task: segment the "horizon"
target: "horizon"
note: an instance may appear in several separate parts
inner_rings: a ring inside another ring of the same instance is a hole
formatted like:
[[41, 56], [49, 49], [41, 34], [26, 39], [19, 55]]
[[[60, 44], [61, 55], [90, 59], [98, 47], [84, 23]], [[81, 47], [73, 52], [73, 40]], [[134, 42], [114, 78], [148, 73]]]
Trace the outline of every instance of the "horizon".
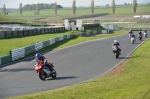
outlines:
[[[27, 4], [35, 4], [39, 3], [50, 4], [56, 2], [57, 2], [57, 5], [60, 5], [65, 8], [66, 7], [72, 7], [72, 4], [73, 0], [63, 0], [65, 1], [59, 0], [51, 0], [51, 2], [50, 2], [47, 0], [34, 0], [30, 1], [22, 0], [16, 0], [10, 3], [9, 1], [11, 0], [1, 0], [0, 3], [0, 8], [3, 8], [4, 3], [7, 9], [8, 8], [15, 8], [13, 9], [17, 8], [15, 9], [19, 8], [19, 3], [22, 2], [23, 6]], [[76, 6], [78, 7], [82, 7], [80, 6], [85, 7], [89, 7], [90, 5], [91, 0], [85, 0], [79, 1], [81, 0], [76, 0]], [[94, 0], [95, 6], [105, 6], [107, 4], [111, 5], [111, 1], [109, 0], [107, 0], [103, 1], [103, 3], [99, 0]], [[131, 4], [133, 0], [125, 0], [127, 1], [121, 0], [115, 0], [115, 4], [118, 5], [120, 5], [126, 3], [128, 4], [129, 3]], [[146, 4], [150, 3], [150, 1], [148, 0], [137, 0], [137, 3], [140, 4]], [[87, 2], [86, 4], [84, 3]]]
[[[63, 8], [72, 8], [72, 6], [65, 6], [65, 7], [61, 5]], [[94, 5], [96, 7], [96, 6], [105, 7], [106, 6], [106, 4], [105, 5]], [[140, 5], [145, 5], [149, 3], [139, 3]], [[78, 7], [90, 7], [90, 5], [89, 6], [76, 6], [78, 8]], [[18, 9], [18, 8], [6, 8], [6, 9]], [[124, 4], [116, 4], [116, 5], [124, 5]], [[43, 3], [43, 4], [48, 4], [48, 3]], [[3, 7], [0, 7], [1, 10]], [[32, 4], [29, 4], [29, 5], [32, 5]], [[57, 5], [60, 5], [60, 4], [57, 4]], [[42, 4], [41, 2], [40, 4]], [[28, 5], [27, 3], [26, 5]], [[109, 5], [109, 6], [111, 6]], [[128, 4], [128, 3], [127, 3]], [[131, 4], [131, 3], [130, 4]], [[149, 4], [150, 4], [150, 3]], [[6, 6], [6, 5], [5, 6]], [[25, 5], [24, 5], [25, 6]]]

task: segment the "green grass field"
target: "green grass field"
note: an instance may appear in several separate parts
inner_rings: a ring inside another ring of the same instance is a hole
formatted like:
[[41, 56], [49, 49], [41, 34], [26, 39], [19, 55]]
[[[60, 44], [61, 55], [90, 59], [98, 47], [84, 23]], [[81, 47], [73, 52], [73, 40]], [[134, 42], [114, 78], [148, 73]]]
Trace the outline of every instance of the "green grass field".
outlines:
[[58, 36], [70, 33], [71, 32], [65, 32], [67, 33], [63, 32], [65, 33], [60, 33], [48, 34], [44, 34], [31, 36], [21, 37], [14, 38], [0, 39], [0, 46], [1, 44], [0, 52], [0, 56], [5, 55], [10, 53], [10, 50], [23, 47], [31, 45], [38, 42], [50, 39], [55, 37]]
[[148, 65], [150, 57], [150, 52], [149, 54], [150, 48], [150, 40], [147, 40], [142, 46], [138, 48], [128, 60], [116, 69], [107, 74], [102, 77], [93, 80], [68, 87], [40, 93], [23, 96], [11, 98], [8, 99], [50, 99], [48, 98], [55, 99], [149, 99], [150, 97], [150, 87], [149, 85], [150, 81], [149, 77], [150, 73], [150, 66]]
[[[91, 15], [92, 13], [91, 14], [91, 9], [89, 8], [86, 8], [82, 9], [77, 9], [76, 11], [76, 15], [73, 14], [72, 9], [58, 9], [58, 13], [57, 18], [56, 16], [55, 18], [54, 11], [53, 9], [42, 10], [40, 11], [40, 15], [36, 16], [34, 15], [34, 11], [23, 11], [23, 15], [21, 17], [19, 13], [20, 12], [10, 12], [8, 16], [18, 19], [29, 20], [38, 20], [43, 19], [47, 21], [52, 20], [57, 20], [63, 18], [67, 18], [76, 17], [84, 15]], [[105, 7], [99, 8], [95, 8], [94, 13], [95, 14], [109, 13], [109, 16], [118, 16], [122, 15], [123, 16], [125, 15], [132, 16], [134, 15], [132, 6], [128, 6], [126, 7], [116, 7], [116, 10], [115, 14], [112, 14], [112, 10], [111, 7]], [[137, 9], [137, 13], [135, 14], [150, 14], [150, 7], [149, 5], [147, 6], [138, 6]], [[2, 13], [0, 14], [1, 16], [2, 14]]]

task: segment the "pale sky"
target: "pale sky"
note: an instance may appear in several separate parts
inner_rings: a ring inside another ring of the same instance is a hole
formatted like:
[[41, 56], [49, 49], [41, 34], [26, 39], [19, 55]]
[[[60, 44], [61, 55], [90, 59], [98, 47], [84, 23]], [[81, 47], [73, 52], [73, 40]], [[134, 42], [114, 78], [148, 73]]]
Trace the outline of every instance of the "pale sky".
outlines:
[[[0, 0], [0, 8], [4, 7], [3, 6], [4, 3], [7, 9], [8, 8], [17, 8], [19, 7], [19, 3], [22, 2], [23, 5], [29, 4], [44, 3], [48, 3], [48, 4], [52, 3], [57, 2], [57, 4], [62, 5], [64, 7], [68, 7], [72, 6], [72, 1], [74, 0]], [[90, 6], [90, 4], [91, 0], [76, 0], [76, 6]], [[104, 5], [109, 4], [111, 5], [112, 0], [94, 0], [95, 5]], [[132, 3], [133, 0], [115, 0], [116, 5], [117, 4]], [[137, 0], [137, 3], [143, 3], [141, 4], [145, 3], [143, 4], [147, 3], [150, 3], [150, 0]]]

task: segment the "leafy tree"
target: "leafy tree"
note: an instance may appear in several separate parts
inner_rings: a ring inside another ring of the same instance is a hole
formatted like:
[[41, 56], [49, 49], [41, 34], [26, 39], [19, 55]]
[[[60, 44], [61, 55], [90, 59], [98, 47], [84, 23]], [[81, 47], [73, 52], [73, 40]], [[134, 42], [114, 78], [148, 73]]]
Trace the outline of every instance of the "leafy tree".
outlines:
[[109, 4], [106, 4], [105, 7], [109, 7]]
[[54, 6], [55, 15], [57, 15], [57, 3], [55, 1]]
[[93, 15], [94, 13], [94, 0], [91, 0], [91, 9]]
[[[49, 4], [39, 3], [39, 8], [40, 10], [45, 9], [54, 9], [54, 3]], [[33, 4], [29, 5], [31, 4], [27, 4], [25, 5], [24, 5], [22, 9], [25, 10], [37, 10], [37, 4]], [[57, 5], [57, 8], [64, 8], [60, 5]]]
[[73, 0], [72, 9], [74, 14], [76, 14], [76, 2], [77, 1]]
[[114, 15], [115, 12], [115, 0], [112, 0], [112, 11]]
[[125, 3], [123, 4], [126, 6], [129, 4]]
[[4, 3], [3, 8], [4, 15], [6, 15], [6, 7]]
[[22, 15], [22, 3], [19, 4], [20, 15]]
[[137, 0], [133, 0], [133, 12], [136, 13], [137, 4]]

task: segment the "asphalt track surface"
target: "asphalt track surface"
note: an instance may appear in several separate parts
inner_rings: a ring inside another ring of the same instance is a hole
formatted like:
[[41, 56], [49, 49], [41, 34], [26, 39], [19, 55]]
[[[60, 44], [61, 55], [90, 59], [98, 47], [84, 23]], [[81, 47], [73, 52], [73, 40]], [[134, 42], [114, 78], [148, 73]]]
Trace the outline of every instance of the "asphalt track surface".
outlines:
[[[115, 37], [105, 39], [97, 40], [79, 44], [66, 48], [46, 53], [46, 54], [43, 55], [49, 60], [53, 62], [58, 75], [57, 75], [56, 79], [47, 79], [46, 81], [42, 81], [38, 78], [38, 74], [34, 71], [34, 64], [35, 58], [32, 57], [21, 61], [22, 62], [19, 62], [8, 64], [0, 69], [0, 98], [4, 98], [23, 95], [31, 94], [46, 91], [60, 88], [68, 86], [82, 82], [89, 80], [102, 75], [113, 69], [117, 66], [117, 64], [128, 58], [128, 54], [136, 48], [139, 44], [143, 42], [143, 41], [136, 40], [135, 44], [131, 44], [130, 40], [127, 34]], [[112, 44], [115, 39], [118, 40], [121, 45], [122, 51], [121, 55], [119, 59], [115, 59], [115, 55], [114, 57], [111, 49], [112, 45]]]

